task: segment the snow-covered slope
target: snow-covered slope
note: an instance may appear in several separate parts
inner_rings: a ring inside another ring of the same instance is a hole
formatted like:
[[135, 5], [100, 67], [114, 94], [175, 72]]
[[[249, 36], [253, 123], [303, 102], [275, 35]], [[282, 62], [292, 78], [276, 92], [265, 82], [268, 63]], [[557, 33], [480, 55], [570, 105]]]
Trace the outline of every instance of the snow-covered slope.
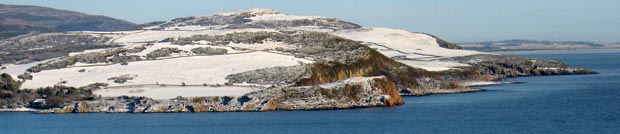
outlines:
[[439, 46], [437, 39], [426, 34], [409, 32], [404, 30], [381, 28], [361, 28], [363, 29], [341, 30], [331, 33], [349, 39], [365, 42], [369, 44], [369, 47], [374, 48], [378, 51], [386, 56], [393, 58], [400, 62], [408, 65], [414, 67], [422, 68], [431, 71], [438, 71], [447, 70], [456, 67], [468, 66], [469, 65], [455, 62], [445, 61], [436, 61], [436, 59], [471, 55], [476, 54], [484, 54], [481, 52], [466, 50], [461, 50], [444, 48]]
[[[450, 49], [441, 47], [435, 37], [426, 34], [394, 29], [380, 28], [364, 28], [355, 24], [333, 18], [316, 16], [296, 16], [269, 9], [252, 9], [204, 16], [178, 18], [159, 25], [147, 27], [142, 30], [109, 32], [80, 32], [84, 34], [99, 35], [114, 38], [108, 43], [116, 43], [128, 49], [139, 47], [146, 47], [139, 52], [131, 53], [117, 53], [116, 56], [132, 56], [146, 58], [149, 54], [164, 48], [172, 48], [182, 51], [159, 58], [146, 60], [130, 61], [125, 65], [114, 63], [84, 63], [80, 61], [64, 68], [31, 73], [33, 80], [27, 80], [23, 83], [22, 88], [36, 88], [57, 85], [74, 86], [78, 87], [96, 83], [107, 83], [110, 88], [97, 93], [105, 96], [124, 95], [143, 95], [160, 98], [162, 93], [167, 94], [165, 97], [184, 95], [185, 89], [175, 90], [171, 88], [157, 87], [149, 87], [158, 89], [152, 91], [134, 92], [141, 88], [132, 88], [132, 86], [157, 85], [159, 84], [172, 85], [223, 85], [227, 82], [226, 77], [232, 74], [273, 67], [283, 67], [316, 62], [311, 58], [293, 54], [298, 48], [297, 44], [288, 44], [280, 41], [266, 40], [251, 44], [236, 42], [223, 45], [207, 41], [196, 41], [186, 45], [173, 44], [172, 40], [199, 35], [225, 35], [235, 33], [248, 33], [265, 32], [284, 33], [297, 30], [322, 32], [361, 42], [384, 55], [407, 65], [432, 71], [439, 71], [452, 69], [470, 65], [449, 61], [439, 61], [438, 59], [471, 55], [482, 53], [474, 51]], [[196, 93], [200, 95], [237, 95], [249, 92], [254, 90], [239, 90], [232, 94], [217, 94], [209, 91], [215, 91], [219, 92], [224, 90], [204, 87], [187, 88], [187, 93]], [[198, 55], [191, 52], [194, 48], [207, 47], [227, 50], [227, 54], [219, 55]], [[27, 64], [23, 65], [9, 65], [0, 72], [9, 73], [15, 77], [36, 64]], [[82, 52], [73, 52], [71, 56], [108, 51], [111, 49], [96, 49]], [[125, 77], [130, 79], [123, 83], [114, 82], [114, 78]], [[249, 85], [242, 83], [234, 83], [238, 85]]]
[[[207, 56], [199, 56], [159, 60], [131, 62], [127, 65], [122, 65], [118, 64], [102, 66], [82, 67], [76, 67], [43, 71], [38, 73], [33, 73], [33, 79], [25, 82], [22, 86], [24, 88], [35, 88], [48, 86], [52, 86], [64, 81], [64, 85], [77, 87], [84, 86], [97, 82], [107, 83], [111, 86], [130, 85], [163, 84], [180, 85], [185, 82], [188, 85], [198, 85], [207, 84], [211, 85], [220, 84], [222, 85], [226, 83], [225, 77], [232, 74], [258, 69], [270, 67], [285, 66], [289, 66], [312, 62], [307, 60], [294, 57], [264, 52], [249, 52], [251, 53]], [[115, 83], [108, 79], [114, 77], [122, 76], [125, 75], [136, 76], [124, 84]], [[81, 68], [86, 71], [80, 72]]]
[[367, 42], [374, 43], [372, 47], [378, 48], [387, 49], [399, 52], [401, 54], [393, 56], [411, 56], [414, 58], [429, 56], [448, 57], [462, 56], [482, 53], [468, 50], [459, 50], [443, 48], [439, 46], [436, 39], [428, 35], [420, 33], [414, 33], [402, 30], [382, 28], [364, 28], [362, 29], [346, 30], [342, 30], [334, 32], [333, 34], [350, 39], [354, 40]]

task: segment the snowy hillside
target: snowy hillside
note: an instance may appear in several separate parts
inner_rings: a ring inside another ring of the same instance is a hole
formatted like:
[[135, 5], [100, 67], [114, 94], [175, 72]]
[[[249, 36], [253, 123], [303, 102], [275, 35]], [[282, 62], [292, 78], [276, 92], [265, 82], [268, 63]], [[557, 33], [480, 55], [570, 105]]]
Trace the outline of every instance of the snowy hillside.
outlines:
[[[129, 92], [147, 85], [158, 90], [146, 91], [142, 94], [148, 97], [156, 92], [164, 92], [168, 96], [181, 96], [184, 89], [176, 90], [158, 86], [162, 85], [193, 86], [190, 92], [196, 92], [202, 85], [227, 87], [231, 85], [268, 87], [273, 85], [262, 83], [232, 83], [225, 78], [229, 76], [254, 70], [304, 65], [308, 65], [316, 62], [323, 63], [337, 62], [342, 63], [349, 63], [363, 57], [368, 52], [348, 47], [351, 51], [340, 48], [334, 48], [328, 44], [303, 41], [308, 35], [326, 36], [317, 33], [333, 35], [360, 42], [365, 45], [396, 61], [412, 67], [425, 69], [429, 71], [442, 71], [470, 65], [441, 59], [479, 54], [482, 52], [442, 48], [437, 39], [430, 35], [394, 29], [378, 28], [364, 28], [358, 25], [333, 18], [314, 16], [295, 16], [268, 9], [252, 9], [204, 16], [179, 18], [154, 26], [146, 27], [142, 30], [109, 32], [82, 32], [78, 34], [101, 36], [111, 38], [109, 42], [122, 46], [118, 48], [96, 49], [71, 53], [66, 57], [44, 62], [35, 62], [40, 64], [5, 65], [1, 72], [8, 73], [16, 78], [32, 77], [23, 83], [22, 88], [35, 88], [58, 85], [79, 87], [97, 83], [107, 84], [107, 89], [96, 93], [106, 96], [115, 95], [131, 95]], [[234, 95], [241, 95], [255, 90], [241, 90]], [[206, 92], [216, 88], [202, 87]], [[249, 40], [239, 40], [246, 37], [253, 37]], [[292, 76], [304, 76], [292, 72]], [[313, 31], [319, 33], [305, 32], [298, 31]], [[206, 55], [199, 51], [208, 51]], [[277, 71], [272, 73], [290, 73]], [[334, 37], [325, 36], [330, 40]], [[220, 53], [213, 53], [216, 49]], [[160, 98], [162, 96], [150, 96]]]

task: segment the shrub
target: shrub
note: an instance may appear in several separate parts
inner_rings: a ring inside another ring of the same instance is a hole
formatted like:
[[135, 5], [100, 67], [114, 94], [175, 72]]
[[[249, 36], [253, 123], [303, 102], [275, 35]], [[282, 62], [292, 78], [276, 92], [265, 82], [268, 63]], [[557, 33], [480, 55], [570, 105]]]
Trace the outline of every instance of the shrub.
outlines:
[[200, 55], [216, 55], [227, 54], [228, 50], [227, 49], [217, 48], [214, 49], [210, 47], [199, 47], [197, 48], [193, 48], [191, 51], [192, 53]]
[[179, 53], [183, 51], [176, 48], [161, 48], [147, 54], [146, 56], [148, 60], [152, 60], [156, 59], [160, 57], [167, 57], [171, 55], [173, 53]]

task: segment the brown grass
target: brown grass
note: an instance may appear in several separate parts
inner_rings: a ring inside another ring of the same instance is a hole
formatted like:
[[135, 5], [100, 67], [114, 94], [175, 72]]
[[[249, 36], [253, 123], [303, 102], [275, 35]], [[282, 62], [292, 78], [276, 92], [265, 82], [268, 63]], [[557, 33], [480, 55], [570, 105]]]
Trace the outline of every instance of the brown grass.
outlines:
[[388, 79], [375, 79], [373, 85], [373, 87], [381, 89], [384, 95], [388, 95], [391, 97], [390, 98], [386, 100], [385, 104], [388, 106], [393, 106], [400, 105], [404, 104], [404, 101], [400, 95], [398, 91], [399, 91], [394, 82]]

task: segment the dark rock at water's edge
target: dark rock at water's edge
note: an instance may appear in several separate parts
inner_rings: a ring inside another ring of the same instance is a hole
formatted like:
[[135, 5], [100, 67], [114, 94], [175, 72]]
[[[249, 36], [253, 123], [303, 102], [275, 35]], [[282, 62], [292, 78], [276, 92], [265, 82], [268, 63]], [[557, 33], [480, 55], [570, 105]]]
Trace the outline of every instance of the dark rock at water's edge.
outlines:
[[168, 100], [154, 100], [149, 98], [139, 97], [129, 97], [125, 96], [112, 98], [101, 98], [96, 100], [86, 101], [75, 101], [63, 107], [47, 109], [35, 112], [42, 113], [80, 113], [97, 112], [120, 113], [150, 113], [173, 112], [252, 112], [282, 110], [319, 110], [342, 109], [390, 106], [402, 105], [404, 102], [395, 86], [393, 82], [384, 77], [373, 77], [371, 78], [360, 78], [352, 79], [347, 82], [343, 81], [341, 85], [327, 86], [319, 86], [272, 88], [259, 91], [237, 97], [225, 96], [184, 98], [180, 97]]

